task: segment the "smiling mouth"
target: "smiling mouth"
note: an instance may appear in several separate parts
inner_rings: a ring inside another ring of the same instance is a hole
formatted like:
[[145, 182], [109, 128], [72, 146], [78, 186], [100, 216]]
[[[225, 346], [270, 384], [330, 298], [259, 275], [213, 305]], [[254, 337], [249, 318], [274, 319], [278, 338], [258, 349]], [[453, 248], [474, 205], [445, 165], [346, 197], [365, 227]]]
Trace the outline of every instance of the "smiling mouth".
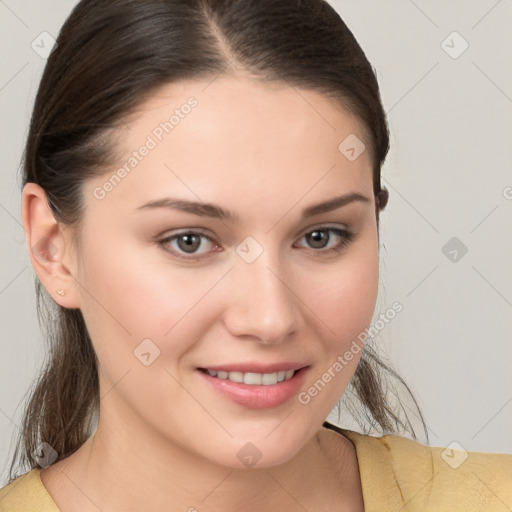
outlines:
[[284, 370], [271, 373], [264, 373], [266, 374], [250, 372], [229, 371], [231, 372], [210, 370], [203, 368], [198, 369], [204, 373], [207, 373], [211, 376], [223, 380], [228, 380], [237, 383], [243, 383], [249, 385], [259, 385], [268, 386], [277, 384], [291, 379], [299, 370]]

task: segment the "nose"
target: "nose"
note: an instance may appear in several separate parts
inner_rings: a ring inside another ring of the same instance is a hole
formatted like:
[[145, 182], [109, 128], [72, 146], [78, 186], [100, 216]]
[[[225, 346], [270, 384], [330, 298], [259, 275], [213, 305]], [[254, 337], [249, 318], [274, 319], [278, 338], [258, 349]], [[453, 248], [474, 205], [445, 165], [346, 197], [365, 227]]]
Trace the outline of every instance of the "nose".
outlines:
[[300, 300], [293, 288], [293, 281], [290, 276], [279, 263], [276, 258], [271, 258], [269, 251], [264, 251], [256, 261], [249, 263], [240, 258], [236, 261], [235, 266], [229, 277], [227, 304], [224, 317], [227, 329], [233, 336], [250, 339], [257, 342], [267, 344], [274, 344], [283, 342], [299, 328], [300, 311], [298, 307]]

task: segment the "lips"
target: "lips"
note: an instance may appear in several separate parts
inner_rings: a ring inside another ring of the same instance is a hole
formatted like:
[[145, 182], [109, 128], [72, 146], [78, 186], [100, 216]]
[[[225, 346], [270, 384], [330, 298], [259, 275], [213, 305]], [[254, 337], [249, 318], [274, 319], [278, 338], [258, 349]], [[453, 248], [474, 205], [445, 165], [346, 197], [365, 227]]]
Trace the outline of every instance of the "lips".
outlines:
[[[276, 407], [290, 401], [300, 390], [309, 371], [309, 366], [301, 363], [289, 363], [261, 364], [248, 363], [244, 364], [237, 364], [217, 366], [213, 366], [206, 368], [197, 368], [197, 373], [210, 389], [228, 399], [244, 407], [255, 409], [267, 409]], [[222, 372], [244, 377], [244, 381], [240, 382], [235, 381], [211, 375], [217, 372]], [[282, 381], [274, 382], [269, 374], [293, 372], [290, 377]], [[257, 374], [261, 374], [262, 380], [265, 376], [266, 382], [259, 385]], [[246, 376], [249, 376], [249, 382], [245, 382]]]

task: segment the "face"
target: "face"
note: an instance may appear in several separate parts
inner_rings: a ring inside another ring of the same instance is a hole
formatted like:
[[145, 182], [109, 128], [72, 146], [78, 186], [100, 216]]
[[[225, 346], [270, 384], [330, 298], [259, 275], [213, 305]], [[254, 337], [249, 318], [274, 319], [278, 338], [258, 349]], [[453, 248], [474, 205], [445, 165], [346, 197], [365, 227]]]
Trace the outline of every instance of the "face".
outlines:
[[[141, 107], [118, 137], [119, 165], [86, 182], [83, 191], [85, 206], [75, 274], [80, 305], [99, 361], [102, 421], [122, 424], [124, 432], [149, 436], [226, 466], [243, 467], [241, 448], [258, 453], [260, 468], [285, 462], [309, 441], [333, 408], [355, 372], [363, 344], [356, 338], [370, 324], [376, 300], [378, 277], [378, 242], [370, 156], [366, 150], [356, 160], [347, 158], [337, 146], [350, 135], [366, 140], [359, 122], [326, 97], [313, 92], [259, 82], [246, 78], [222, 77], [215, 80], [182, 82], [164, 87]], [[349, 198], [329, 208], [312, 208], [341, 196]]]

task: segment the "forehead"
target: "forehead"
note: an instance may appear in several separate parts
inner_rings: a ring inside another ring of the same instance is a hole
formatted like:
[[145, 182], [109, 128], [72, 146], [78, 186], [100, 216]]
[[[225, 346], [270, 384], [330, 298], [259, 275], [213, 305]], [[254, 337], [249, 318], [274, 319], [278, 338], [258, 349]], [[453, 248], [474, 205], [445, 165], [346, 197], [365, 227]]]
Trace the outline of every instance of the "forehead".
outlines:
[[334, 186], [339, 192], [365, 191], [370, 194], [372, 186], [370, 151], [364, 150], [357, 159], [349, 159], [343, 151], [345, 141], [359, 141], [358, 151], [368, 143], [361, 123], [331, 99], [315, 91], [299, 89], [282, 83], [271, 83], [245, 78], [222, 76], [213, 79], [184, 81], [165, 85], [139, 106], [120, 131], [116, 151], [119, 156], [116, 165], [94, 180], [93, 187], [102, 186], [115, 174], [121, 175], [121, 179], [113, 179], [106, 198], [111, 203], [118, 201], [135, 206], [167, 194], [197, 200], [223, 202], [227, 205], [256, 206], [263, 201], [286, 208], [310, 193], [312, 200], [328, 197]]

